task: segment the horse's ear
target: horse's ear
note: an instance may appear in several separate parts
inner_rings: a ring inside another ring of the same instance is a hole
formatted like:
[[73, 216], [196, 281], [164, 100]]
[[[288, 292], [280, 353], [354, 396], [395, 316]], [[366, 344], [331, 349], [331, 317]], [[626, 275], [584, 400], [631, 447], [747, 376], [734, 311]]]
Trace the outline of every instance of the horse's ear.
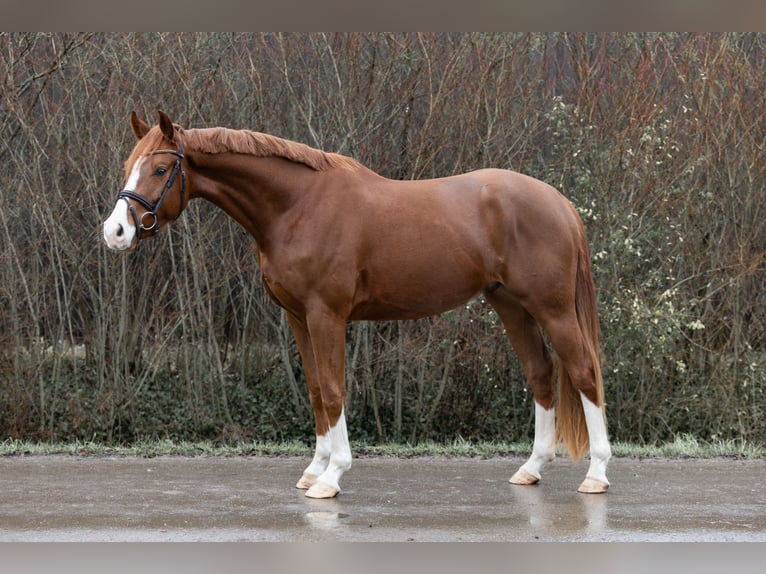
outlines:
[[173, 124], [170, 118], [164, 111], [158, 110], [159, 120], [159, 125], [162, 132], [166, 139], [173, 143], [175, 139], [175, 129]]
[[150, 129], [150, 126], [140, 119], [135, 110], [131, 112], [130, 118], [130, 122], [132, 130], [134, 134], [138, 140], [142, 139]]

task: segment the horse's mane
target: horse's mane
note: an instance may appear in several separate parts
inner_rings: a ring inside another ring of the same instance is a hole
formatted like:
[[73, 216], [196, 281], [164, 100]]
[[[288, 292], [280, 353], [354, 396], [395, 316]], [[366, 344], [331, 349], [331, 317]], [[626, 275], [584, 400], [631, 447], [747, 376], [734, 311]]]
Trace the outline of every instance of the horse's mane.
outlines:
[[[259, 157], [281, 157], [294, 162], [303, 164], [317, 171], [321, 171], [333, 168], [354, 169], [361, 166], [357, 161], [349, 157], [316, 149], [304, 144], [284, 139], [267, 134], [246, 130], [238, 130], [216, 127], [200, 129], [179, 130], [185, 148], [207, 154], [236, 153], [251, 155]], [[162, 132], [155, 126], [141, 140], [126, 163], [126, 177], [133, 164], [140, 156], [160, 148], [163, 140]]]

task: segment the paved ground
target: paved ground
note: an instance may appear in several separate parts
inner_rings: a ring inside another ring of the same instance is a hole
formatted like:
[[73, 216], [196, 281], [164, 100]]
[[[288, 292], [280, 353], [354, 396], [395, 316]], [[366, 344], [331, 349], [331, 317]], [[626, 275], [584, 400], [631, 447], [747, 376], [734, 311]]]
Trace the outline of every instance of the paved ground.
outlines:
[[650, 460], [614, 459], [610, 466], [611, 490], [605, 495], [581, 495], [575, 491], [587, 468], [586, 461], [556, 460], [547, 467], [542, 485], [518, 488], [506, 482], [522, 459], [359, 458], [341, 483], [344, 490], [335, 500], [309, 500], [292, 487], [309, 460], [301, 458], [117, 458], [50, 456], [0, 458], [0, 541], [545, 541], [766, 541], [766, 460]]

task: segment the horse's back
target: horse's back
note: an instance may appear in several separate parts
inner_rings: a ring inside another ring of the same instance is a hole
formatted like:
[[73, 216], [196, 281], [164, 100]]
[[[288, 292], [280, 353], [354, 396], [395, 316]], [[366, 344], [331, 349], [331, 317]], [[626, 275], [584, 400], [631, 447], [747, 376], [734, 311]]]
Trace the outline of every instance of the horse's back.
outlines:
[[537, 264], [547, 264], [559, 267], [571, 257], [571, 249], [565, 247], [562, 253], [555, 252], [567, 237], [572, 237], [568, 204], [554, 188], [538, 180], [512, 171], [497, 169], [484, 169], [440, 179], [401, 182], [376, 180], [370, 198], [359, 203], [356, 213], [363, 224], [356, 228], [358, 242], [354, 259], [358, 266], [354, 318], [409, 318], [437, 313], [455, 306], [491, 284], [502, 283], [520, 294], [527, 288], [526, 275], [539, 274], [534, 268]]

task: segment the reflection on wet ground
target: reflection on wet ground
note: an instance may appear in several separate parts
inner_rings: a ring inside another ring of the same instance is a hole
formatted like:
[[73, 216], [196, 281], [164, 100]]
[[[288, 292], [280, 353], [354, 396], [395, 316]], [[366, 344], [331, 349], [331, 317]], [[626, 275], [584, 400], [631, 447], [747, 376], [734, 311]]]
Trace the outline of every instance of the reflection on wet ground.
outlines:
[[550, 501], [544, 501], [545, 497], [551, 494], [541, 487], [532, 488], [511, 488], [511, 492], [521, 512], [527, 519], [530, 530], [535, 538], [550, 532], [555, 531], [589, 534], [597, 534], [605, 531], [607, 523], [607, 505], [609, 497], [597, 495], [593, 496], [581, 495], [576, 496], [569, 493], [555, 504]]
[[359, 458], [341, 483], [345, 490], [334, 500], [312, 500], [292, 486], [307, 462], [299, 458], [90, 458], [43, 456], [39, 457], [11, 457], [0, 460], [0, 540], [5, 541], [241, 541], [582, 541], [713, 541], [766, 540], [766, 460], [650, 460], [614, 459], [610, 467], [611, 490], [605, 495], [582, 495], [575, 491], [587, 467], [587, 461], [556, 460], [547, 467], [541, 485], [529, 487], [512, 486], [507, 481], [521, 459]]

